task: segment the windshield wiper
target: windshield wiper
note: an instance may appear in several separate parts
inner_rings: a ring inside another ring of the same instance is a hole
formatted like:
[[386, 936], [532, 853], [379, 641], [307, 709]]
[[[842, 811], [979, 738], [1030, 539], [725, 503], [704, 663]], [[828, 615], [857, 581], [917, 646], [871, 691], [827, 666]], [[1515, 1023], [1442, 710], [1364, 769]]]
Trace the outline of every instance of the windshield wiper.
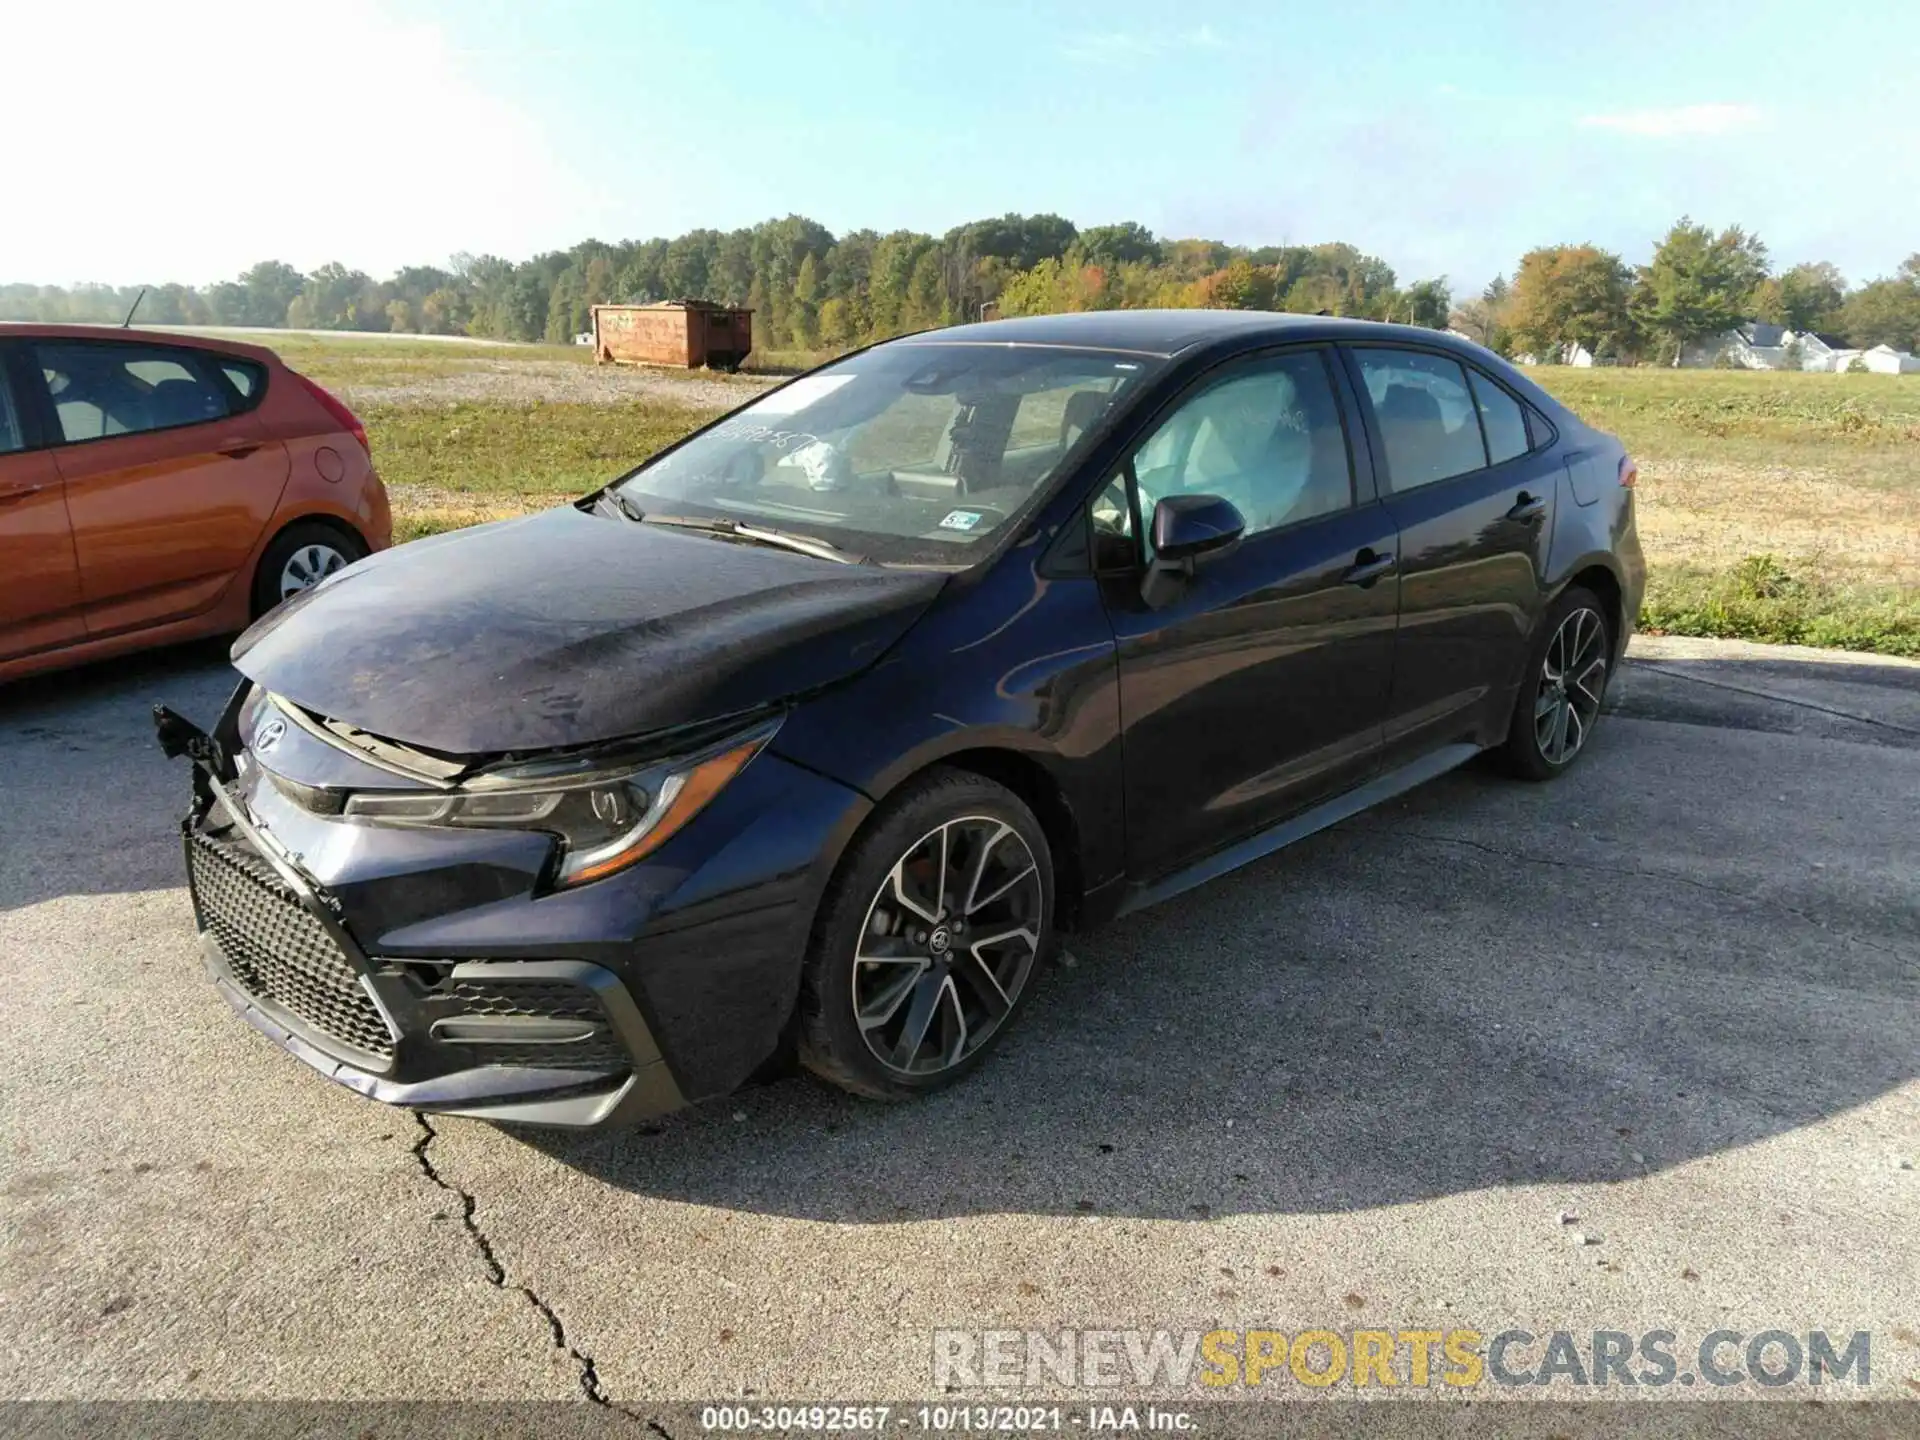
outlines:
[[732, 519], [723, 517], [713, 519], [653, 514], [638, 515], [627, 498], [614, 491], [624, 513], [646, 523], [700, 531], [728, 539], [786, 549], [800, 553], [845, 564], [866, 564], [866, 556], [847, 551], [817, 538], [763, 527], [744, 525]]
[[621, 516], [636, 523], [646, 521], [645, 511], [618, 488], [609, 488], [598, 497], [600, 503], [611, 504]]

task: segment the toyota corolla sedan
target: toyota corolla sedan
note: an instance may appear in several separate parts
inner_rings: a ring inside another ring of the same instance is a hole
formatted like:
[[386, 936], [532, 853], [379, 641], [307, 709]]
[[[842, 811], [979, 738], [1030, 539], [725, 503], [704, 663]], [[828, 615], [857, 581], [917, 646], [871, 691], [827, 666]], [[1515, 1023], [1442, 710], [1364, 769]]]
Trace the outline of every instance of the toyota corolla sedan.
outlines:
[[1077, 313], [962, 327], [879, 344], [764, 394], [571, 507], [405, 545], [350, 566], [256, 622], [233, 650], [244, 680], [211, 734], [160, 708], [161, 744], [196, 762], [185, 857], [206, 959], [219, 990], [255, 1026], [329, 1077], [388, 1103], [511, 1121], [580, 1126], [616, 1124], [729, 1092], [790, 1060], [866, 1097], [910, 1097], [959, 1079], [1007, 1032], [1061, 933], [1160, 902], [1491, 750], [1527, 779], [1554, 778], [1587, 753], [1643, 590], [1630, 459], [1492, 353], [1426, 329], [1256, 312]]

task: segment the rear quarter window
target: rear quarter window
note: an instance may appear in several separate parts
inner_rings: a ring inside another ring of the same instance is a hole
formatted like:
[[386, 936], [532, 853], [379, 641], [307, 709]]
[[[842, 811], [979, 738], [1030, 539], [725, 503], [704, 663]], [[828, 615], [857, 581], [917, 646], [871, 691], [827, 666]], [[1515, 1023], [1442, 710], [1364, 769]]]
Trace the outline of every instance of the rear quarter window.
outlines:
[[266, 381], [265, 368], [254, 362], [235, 359], [227, 359], [220, 362], [219, 368], [238, 396], [239, 403], [235, 409], [242, 410], [249, 409], [258, 404], [264, 392]]

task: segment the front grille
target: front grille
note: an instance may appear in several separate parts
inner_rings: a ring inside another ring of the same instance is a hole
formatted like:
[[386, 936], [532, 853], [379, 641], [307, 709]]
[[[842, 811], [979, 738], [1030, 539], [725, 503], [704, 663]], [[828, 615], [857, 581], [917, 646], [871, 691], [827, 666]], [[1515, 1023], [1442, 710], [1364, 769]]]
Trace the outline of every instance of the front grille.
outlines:
[[455, 981], [446, 992], [462, 1014], [478, 1016], [508, 1016], [592, 1022], [604, 1028], [591, 1039], [561, 1044], [468, 1044], [456, 1046], [480, 1063], [539, 1066], [546, 1068], [610, 1070], [628, 1067], [630, 1057], [608, 1026], [604, 1008], [591, 990], [563, 980], [462, 979]]
[[189, 836], [189, 876], [200, 919], [218, 943], [235, 981], [255, 999], [267, 1000], [333, 1041], [387, 1061], [393, 1056], [393, 1038], [342, 949], [269, 864], [244, 843], [221, 841], [196, 830]]

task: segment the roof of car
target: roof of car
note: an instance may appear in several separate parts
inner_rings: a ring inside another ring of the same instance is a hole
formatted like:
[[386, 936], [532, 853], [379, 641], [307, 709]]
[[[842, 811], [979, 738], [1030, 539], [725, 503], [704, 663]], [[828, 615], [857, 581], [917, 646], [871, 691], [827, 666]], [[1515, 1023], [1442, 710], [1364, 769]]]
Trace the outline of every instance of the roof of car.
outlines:
[[1304, 340], [1317, 338], [1378, 341], [1398, 339], [1466, 348], [1437, 330], [1355, 319], [1274, 312], [1221, 309], [1146, 309], [1075, 312], [1023, 317], [957, 326], [907, 337], [902, 343], [950, 342], [1057, 345], [1131, 351], [1165, 357], [1200, 344], [1227, 338]]
[[0, 339], [45, 339], [116, 340], [202, 348], [262, 360], [274, 358], [271, 350], [260, 345], [222, 336], [171, 330], [162, 331], [105, 324], [89, 324], [0, 321]]

